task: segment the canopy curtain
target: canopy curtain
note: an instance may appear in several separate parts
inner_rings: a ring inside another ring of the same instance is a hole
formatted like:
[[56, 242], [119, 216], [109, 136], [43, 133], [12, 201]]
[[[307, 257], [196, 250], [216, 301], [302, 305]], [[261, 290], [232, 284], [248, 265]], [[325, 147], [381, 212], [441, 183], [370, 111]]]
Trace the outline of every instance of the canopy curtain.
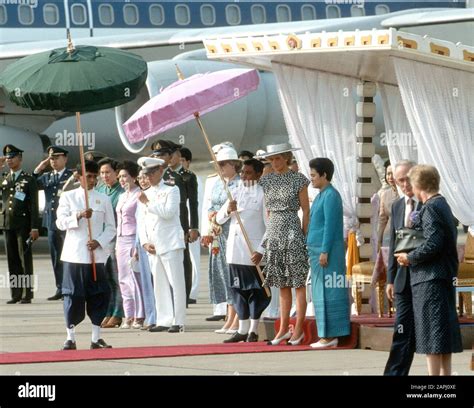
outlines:
[[356, 143], [355, 130], [356, 116], [353, 92], [357, 83], [354, 79], [332, 74], [290, 66], [273, 62], [272, 68], [276, 78], [278, 93], [291, 145], [303, 148], [295, 152], [295, 156], [300, 165], [300, 171], [309, 177], [309, 160], [316, 157], [328, 157], [333, 161], [335, 168], [333, 183], [342, 196], [344, 210], [345, 236], [350, 229], [357, 233], [359, 242], [364, 241], [359, 232], [356, 211]]
[[406, 115], [405, 109], [402, 102], [399, 88], [395, 86], [379, 83], [377, 85], [381, 95], [382, 106], [385, 129], [385, 133], [381, 135], [380, 144], [387, 146], [391, 164], [393, 168], [396, 163], [402, 160], [409, 160], [414, 162], [418, 162], [418, 155], [417, 146]]
[[474, 236], [474, 178], [474, 73], [397, 58], [392, 58], [404, 107], [418, 147], [418, 162], [435, 165], [441, 176], [441, 192], [446, 198], [456, 217], [462, 224], [470, 226], [470, 232]]

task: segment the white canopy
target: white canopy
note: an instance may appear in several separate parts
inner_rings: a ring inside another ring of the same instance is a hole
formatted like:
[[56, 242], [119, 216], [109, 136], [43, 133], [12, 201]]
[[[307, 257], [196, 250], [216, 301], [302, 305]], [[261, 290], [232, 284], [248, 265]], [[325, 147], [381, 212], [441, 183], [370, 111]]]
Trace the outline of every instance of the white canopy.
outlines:
[[472, 180], [474, 167], [474, 48], [467, 46], [390, 29], [374, 30], [367, 31], [307, 33], [303, 35], [278, 35], [247, 37], [217, 38], [204, 41], [209, 59], [223, 59], [275, 72], [279, 94], [291, 142], [304, 148], [302, 154], [306, 162], [309, 156], [323, 155], [335, 159], [336, 168], [341, 167], [335, 177], [335, 182], [343, 196], [345, 215], [354, 220], [354, 191], [356, 158], [354, 110], [347, 105], [355, 80], [378, 82], [382, 96], [386, 133], [390, 137], [398, 135], [398, 140], [388, 140], [389, 156], [393, 162], [406, 158], [437, 166], [442, 178], [441, 190], [451, 206], [456, 217], [465, 225], [470, 225], [474, 236], [474, 184]]

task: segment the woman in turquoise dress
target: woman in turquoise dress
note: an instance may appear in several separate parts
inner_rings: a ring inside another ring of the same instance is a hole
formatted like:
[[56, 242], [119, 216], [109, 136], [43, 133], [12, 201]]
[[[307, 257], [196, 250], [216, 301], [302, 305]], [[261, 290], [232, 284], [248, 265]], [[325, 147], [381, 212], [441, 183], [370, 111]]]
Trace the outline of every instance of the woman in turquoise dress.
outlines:
[[335, 347], [338, 343], [338, 337], [350, 335], [350, 315], [348, 286], [345, 277], [345, 251], [343, 233], [343, 208], [340, 193], [330, 184], [334, 171], [334, 166], [331, 160], [327, 158], [315, 158], [309, 162], [312, 186], [318, 188], [320, 192], [314, 201], [311, 209], [307, 240], [307, 246], [310, 259], [311, 271], [312, 294], [319, 340], [317, 343], [310, 344], [312, 348]]

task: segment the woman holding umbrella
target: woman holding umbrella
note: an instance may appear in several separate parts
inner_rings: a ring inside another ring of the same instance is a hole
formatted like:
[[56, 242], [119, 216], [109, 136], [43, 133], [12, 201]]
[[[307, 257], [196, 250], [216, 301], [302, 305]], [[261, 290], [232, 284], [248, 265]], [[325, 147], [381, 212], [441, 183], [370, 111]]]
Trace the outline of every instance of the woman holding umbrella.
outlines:
[[[265, 251], [263, 257], [266, 265], [264, 269], [266, 275], [264, 286], [280, 288], [280, 313], [281, 321], [279, 331], [274, 339], [267, 344], [276, 346], [287, 339], [291, 345], [299, 345], [304, 339], [303, 326], [306, 310], [306, 280], [309, 268], [307, 252], [305, 248], [305, 236], [307, 232], [309, 217], [309, 202], [307, 188], [310, 182], [305, 176], [289, 169], [292, 159], [292, 151], [299, 150], [286, 143], [267, 146], [267, 153], [257, 158], [267, 158], [271, 163], [273, 172], [262, 177], [259, 182], [264, 190], [266, 207], [269, 212], [269, 217], [264, 245]], [[289, 330], [289, 318], [292, 301], [292, 288], [296, 289], [296, 305], [297, 319], [293, 334]], [[301, 224], [298, 214], [300, 207], [303, 212], [303, 220]], [[260, 260], [258, 256], [251, 259], [257, 264]]]

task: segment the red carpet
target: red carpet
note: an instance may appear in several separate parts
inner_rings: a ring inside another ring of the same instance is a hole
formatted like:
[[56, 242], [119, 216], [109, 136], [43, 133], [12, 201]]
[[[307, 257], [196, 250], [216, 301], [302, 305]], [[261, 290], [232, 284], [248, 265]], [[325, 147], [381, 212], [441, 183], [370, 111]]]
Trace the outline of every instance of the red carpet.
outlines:
[[[359, 316], [351, 316], [351, 322], [361, 325], [366, 325], [382, 327], [389, 326], [393, 326], [395, 321], [395, 317], [388, 318], [386, 314], [385, 317], [379, 318], [377, 314], [364, 314]], [[459, 324], [474, 324], [474, 319], [463, 316], [459, 318]]]
[[[118, 359], [131, 359], [187, 356], [210, 355], [249, 353], [306, 351], [313, 349], [306, 345], [298, 346], [290, 346], [286, 345], [278, 346], [269, 346], [262, 342], [255, 343], [217, 344], [167, 346], [117, 348], [97, 350], [53, 351], [9, 353], [4, 353], [0, 354], [0, 364], [18, 364], [41, 363]], [[337, 348], [323, 349], [324, 350], [351, 349], [356, 347], [357, 341], [357, 333], [345, 338]]]

